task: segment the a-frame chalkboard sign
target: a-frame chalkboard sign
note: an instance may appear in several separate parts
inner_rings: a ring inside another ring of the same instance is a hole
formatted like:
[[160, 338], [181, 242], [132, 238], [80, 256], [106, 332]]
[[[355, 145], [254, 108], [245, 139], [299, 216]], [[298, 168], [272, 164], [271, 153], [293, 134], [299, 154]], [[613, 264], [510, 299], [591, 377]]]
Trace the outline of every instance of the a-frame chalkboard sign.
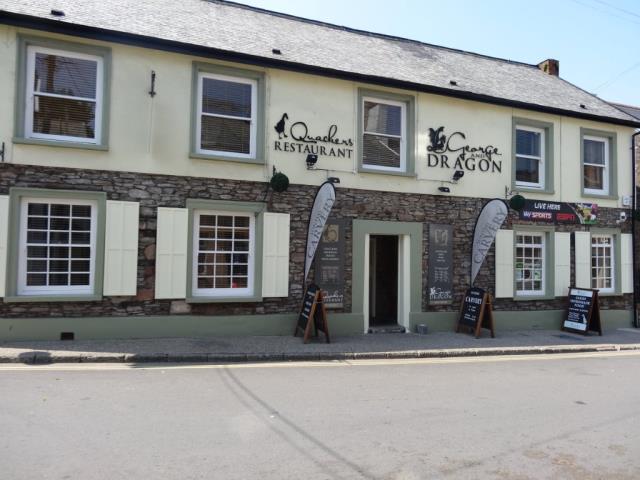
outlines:
[[460, 310], [456, 332], [459, 333], [462, 327], [473, 331], [476, 338], [480, 337], [482, 327], [491, 331], [491, 337], [495, 338], [494, 323], [491, 299], [491, 295], [481, 288], [473, 287], [466, 291]]
[[569, 304], [566, 318], [563, 323], [563, 330], [587, 335], [589, 331], [597, 332], [602, 337], [602, 329], [598, 296], [598, 290], [569, 287], [569, 292], [568, 296]]
[[322, 290], [317, 285], [312, 283], [307, 288], [304, 295], [300, 312], [297, 321], [294, 333], [295, 337], [301, 329], [302, 330], [304, 344], [308, 343], [313, 328], [315, 331], [315, 336], [318, 336], [319, 330], [325, 334], [326, 343], [330, 343], [330, 339], [326, 311], [324, 303]]

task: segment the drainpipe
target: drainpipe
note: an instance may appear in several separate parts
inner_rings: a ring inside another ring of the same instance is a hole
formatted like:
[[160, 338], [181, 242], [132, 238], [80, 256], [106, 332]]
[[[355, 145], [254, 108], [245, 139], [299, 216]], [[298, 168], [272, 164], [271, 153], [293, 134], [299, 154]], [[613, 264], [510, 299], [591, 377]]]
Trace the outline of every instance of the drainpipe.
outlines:
[[636, 328], [640, 328], [640, 319], [638, 315], [638, 306], [639, 294], [637, 286], [637, 274], [638, 270], [636, 262], [637, 261], [636, 248], [636, 210], [637, 206], [636, 181], [636, 137], [640, 134], [640, 130], [633, 134], [631, 138], [632, 146], [632, 183], [633, 187], [632, 194], [632, 259], [633, 273], [632, 277], [633, 281], [633, 305], [634, 325]]

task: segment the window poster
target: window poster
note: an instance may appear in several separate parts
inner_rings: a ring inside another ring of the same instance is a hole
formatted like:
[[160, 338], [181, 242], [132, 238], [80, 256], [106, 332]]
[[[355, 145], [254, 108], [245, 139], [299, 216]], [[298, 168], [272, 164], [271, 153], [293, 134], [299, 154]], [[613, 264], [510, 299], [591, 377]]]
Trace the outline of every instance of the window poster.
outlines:
[[453, 298], [453, 231], [451, 225], [433, 224], [429, 224], [429, 246], [428, 269], [428, 296], [430, 304], [446, 304], [451, 302]]
[[344, 308], [344, 291], [345, 287], [344, 282], [345, 274], [344, 270], [345, 262], [345, 236], [347, 224], [347, 219], [341, 219], [329, 218], [325, 227], [319, 243], [315, 261], [315, 277], [316, 281], [323, 291], [323, 295], [325, 307], [331, 309]]

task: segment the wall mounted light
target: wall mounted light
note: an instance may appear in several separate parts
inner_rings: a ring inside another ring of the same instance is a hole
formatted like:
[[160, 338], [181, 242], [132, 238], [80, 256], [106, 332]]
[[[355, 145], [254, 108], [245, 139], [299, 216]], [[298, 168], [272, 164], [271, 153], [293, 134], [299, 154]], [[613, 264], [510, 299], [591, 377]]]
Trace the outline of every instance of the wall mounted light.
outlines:
[[340, 183], [340, 179], [337, 177], [329, 177], [328, 176], [327, 181], [333, 184], [338, 184]]
[[441, 192], [444, 193], [450, 193], [450, 189], [449, 187], [441, 186], [437, 189]]
[[151, 97], [153, 98], [156, 94], [157, 93], [155, 90], [156, 72], [152, 70], [151, 75], [151, 87], [149, 92], [148, 92]]
[[307, 169], [313, 169], [318, 160], [318, 155], [316, 154], [308, 154], [306, 158], [306, 161]]
[[456, 170], [453, 175], [453, 181], [456, 182], [460, 180], [464, 175], [465, 172], [462, 170]]

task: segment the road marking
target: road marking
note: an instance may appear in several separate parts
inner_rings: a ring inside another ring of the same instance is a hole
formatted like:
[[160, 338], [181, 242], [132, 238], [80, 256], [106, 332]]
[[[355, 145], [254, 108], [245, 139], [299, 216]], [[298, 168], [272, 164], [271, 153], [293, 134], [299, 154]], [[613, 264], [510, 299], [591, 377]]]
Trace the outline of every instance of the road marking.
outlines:
[[626, 351], [588, 352], [519, 355], [479, 356], [440, 358], [381, 359], [310, 361], [273, 362], [212, 364], [182, 364], [160, 363], [139, 364], [121, 363], [58, 363], [46, 365], [0, 364], [0, 372], [23, 371], [97, 371], [138, 370], [186, 370], [209, 369], [243, 369], [266, 368], [322, 368], [413, 365], [448, 364], [481, 363], [524, 361], [542, 361], [587, 358], [625, 357], [640, 356], [640, 350]]

